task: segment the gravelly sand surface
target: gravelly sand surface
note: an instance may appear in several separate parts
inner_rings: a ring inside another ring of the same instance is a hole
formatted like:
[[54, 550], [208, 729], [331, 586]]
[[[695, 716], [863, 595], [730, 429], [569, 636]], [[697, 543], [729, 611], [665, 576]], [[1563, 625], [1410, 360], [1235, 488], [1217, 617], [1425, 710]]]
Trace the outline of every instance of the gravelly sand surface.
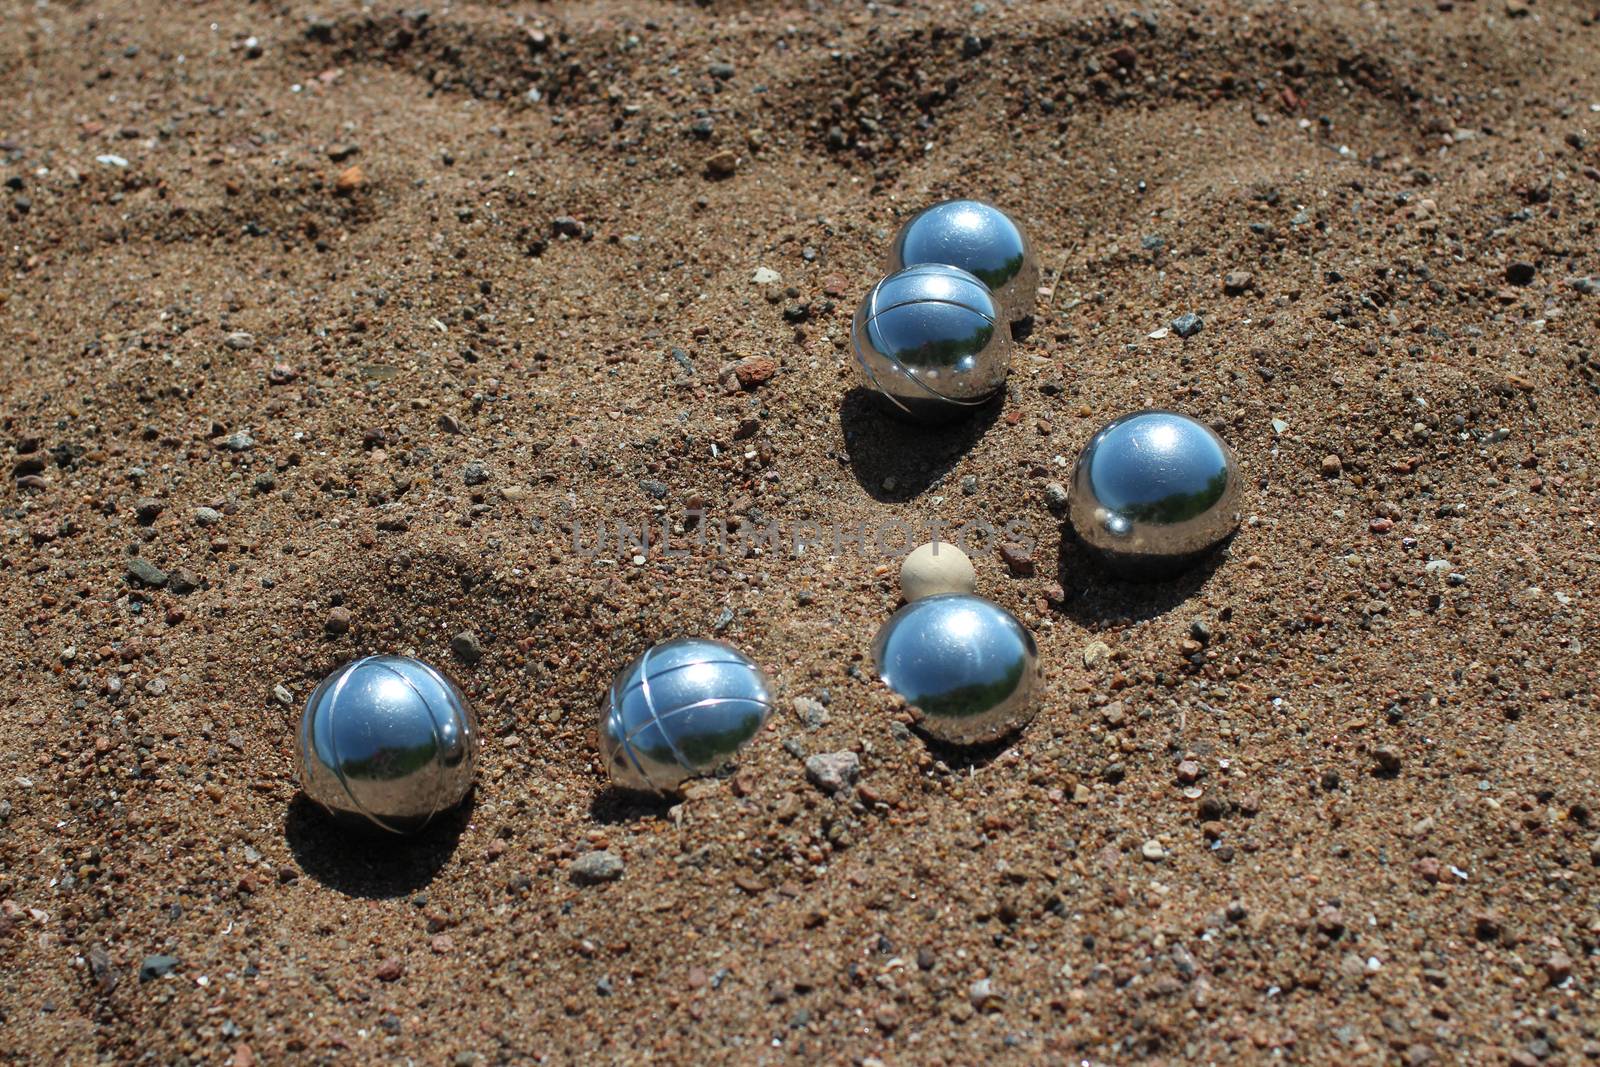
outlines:
[[[467, 4], [420, 7], [126, 3], [11, 4], [0, 24], [1, 441], [15, 475], [0, 526], [6, 668], [0, 772], [0, 1054], [15, 1062], [1147, 1062], [1574, 1063], [1600, 1055], [1597, 1004], [1596, 470], [1600, 64], [1593, 2], [1049, 4]], [[977, 585], [1036, 632], [1049, 684], [1038, 719], [1012, 742], [973, 754], [929, 749], [870, 678], [864, 651], [897, 600], [895, 552], [582, 554], [570, 542], [606, 517], [672, 524], [691, 506], [745, 525], [1015, 522], [1033, 544], [1031, 576], [981, 553]], [[852, 389], [848, 318], [905, 213], [950, 194], [991, 198], [1025, 223], [1045, 281], [1003, 405], [970, 425], [935, 433], [882, 422]], [[339, 662], [394, 649], [448, 666], [480, 707], [485, 749], [473, 804], [416, 844], [352, 840], [297, 798], [291, 738], [299, 701]], [[1102, 421], [1152, 403], [1208, 420], [1237, 448], [1249, 486], [1244, 529], [1216, 565], [1162, 586], [1111, 582], [1064, 542], [1045, 493]], [[611, 673], [657, 639], [715, 632], [754, 655], [778, 682], [783, 710], [732, 773], [657, 806], [608, 792], [593, 750], [594, 706]], [[848, 750], [863, 766], [855, 790], [827, 797], [805, 781], [802, 756]], [[624, 861], [620, 880], [580, 887], [571, 862], [601, 848]], [[1152, 336], [1185, 311], [1204, 318], [1199, 334]]]

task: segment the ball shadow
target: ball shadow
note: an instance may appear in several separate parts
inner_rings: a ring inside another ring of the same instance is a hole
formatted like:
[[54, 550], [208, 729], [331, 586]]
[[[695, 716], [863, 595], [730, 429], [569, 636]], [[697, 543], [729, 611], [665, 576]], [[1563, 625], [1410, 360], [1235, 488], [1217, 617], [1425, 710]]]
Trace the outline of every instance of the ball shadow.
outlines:
[[1064, 595], [1060, 611], [1087, 629], [1098, 630], [1111, 625], [1145, 621], [1164, 615], [1194, 596], [1226, 561], [1231, 537], [1180, 574], [1162, 579], [1141, 581], [1111, 569], [1085, 548], [1067, 528], [1061, 540], [1058, 558], [1058, 576]]
[[[922, 425], [902, 419], [886, 410], [876, 394], [862, 386], [848, 390], [840, 404], [839, 418], [845, 448], [853, 474], [866, 493], [878, 502], [903, 502], [914, 498], [942, 478], [985, 434], [999, 416], [1003, 406], [1004, 391], [959, 421], [935, 425]], [[893, 479], [892, 488], [884, 488], [887, 479]]]
[[1020, 727], [994, 741], [981, 744], [965, 745], [956, 745], [941, 741], [917, 726], [911, 726], [912, 731], [922, 740], [931, 756], [955, 772], [963, 772], [986, 767], [1006, 751], [1018, 744], [1026, 727]]
[[595, 822], [605, 825], [615, 825], [631, 823], [654, 818], [665, 818], [673, 806], [679, 802], [679, 798], [608, 786], [593, 796], [590, 805], [590, 816]]
[[300, 869], [319, 883], [344, 895], [372, 899], [389, 899], [413, 893], [427, 885], [453, 854], [471, 817], [477, 795], [474, 789], [458, 806], [438, 816], [416, 835], [402, 836], [334, 819], [303, 793], [297, 793], [289, 807], [285, 827], [285, 838]]

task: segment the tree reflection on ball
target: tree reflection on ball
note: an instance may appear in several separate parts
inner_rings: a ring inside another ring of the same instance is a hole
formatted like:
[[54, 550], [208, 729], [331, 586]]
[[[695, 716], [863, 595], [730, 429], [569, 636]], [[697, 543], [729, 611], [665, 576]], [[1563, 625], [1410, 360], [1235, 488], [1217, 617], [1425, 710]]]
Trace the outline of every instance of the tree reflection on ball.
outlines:
[[1015, 617], [998, 605], [975, 595], [955, 593], [932, 596], [909, 603], [883, 624], [873, 644], [873, 655], [881, 681], [904, 699], [918, 718], [918, 727], [936, 740], [959, 745], [989, 743], [1020, 728], [1033, 718], [1038, 680], [1037, 651], [1032, 636]]
[[973, 274], [991, 290], [1006, 322], [1029, 318], [1034, 312], [1039, 275], [1031, 247], [1021, 227], [1002, 210], [978, 200], [958, 199], [937, 203], [919, 212], [904, 224], [891, 245], [886, 269], [892, 273], [917, 264], [948, 264]]
[[416, 832], [441, 812], [459, 803], [471, 787], [479, 745], [477, 723], [470, 705], [457, 686], [441, 672], [420, 660], [401, 656], [377, 655], [350, 662], [329, 675], [312, 693], [304, 706], [296, 741], [296, 753], [302, 787], [307, 796], [341, 820], [362, 823], [395, 833]]
[[858, 369], [867, 385], [879, 394], [891, 411], [917, 421], [940, 422], [959, 418], [981, 407], [1001, 389], [1009, 371], [1011, 338], [992, 295], [979, 279], [948, 264], [913, 266], [880, 280], [865, 296], [853, 319], [852, 340]]
[[1154, 579], [1169, 577], [1187, 568], [1230, 536], [1239, 523], [1240, 478], [1232, 451], [1213, 430], [1189, 417], [1164, 410], [1148, 410], [1118, 418], [1096, 433], [1079, 456], [1069, 494], [1068, 521], [1080, 542], [1115, 571], [1127, 577]]
[[656, 645], [621, 670], [602, 700], [598, 745], [612, 781], [621, 787], [658, 793], [672, 792], [688, 779], [715, 771], [748, 743], [766, 722], [773, 704], [769, 680], [754, 662], [725, 643], [708, 639], [682, 638]]

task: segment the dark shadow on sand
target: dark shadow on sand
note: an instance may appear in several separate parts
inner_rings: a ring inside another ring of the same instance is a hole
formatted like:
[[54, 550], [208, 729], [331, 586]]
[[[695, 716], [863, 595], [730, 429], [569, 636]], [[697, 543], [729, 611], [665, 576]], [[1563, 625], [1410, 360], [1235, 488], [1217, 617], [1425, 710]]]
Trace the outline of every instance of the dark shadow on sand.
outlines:
[[680, 798], [608, 786], [598, 792], [590, 802], [590, 816], [595, 822], [604, 825], [616, 825], [632, 823], [648, 819], [666, 818], [671, 807], [680, 802]]
[[1006, 751], [1018, 743], [1025, 728], [1021, 727], [995, 741], [982, 744], [966, 745], [953, 745], [936, 739], [917, 726], [912, 726], [912, 731], [922, 740], [931, 756], [946, 765], [953, 772], [959, 773], [985, 768]]
[[1186, 570], [1172, 577], [1143, 581], [1113, 571], [1086, 549], [1065, 528], [1058, 555], [1059, 580], [1065, 595], [1060, 611], [1089, 630], [1099, 630], [1111, 626], [1151, 620], [1177, 608], [1196, 594], [1228, 558], [1227, 543], [1202, 557]]
[[285, 838], [302, 872], [329, 888], [349, 896], [373, 899], [390, 899], [416, 892], [427, 885], [453, 854], [469, 821], [475, 804], [475, 789], [458, 806], [438, 816], [416, 835], [402, 836], [335, 820], [303, 793], [296, 793], [286, 816]]
[[[900, 502], [913, 499], [947, 474], [993, 425], [1003, 408], [1004, 391], [960, 420], [931, 426], [914, 423], [890, 413], [875, 393], [861, 386], [849, 390], [841, 400], [839, 418], [846, 451], [855, 478], [868, 495], [881, 502]], [[884, 481], [892, 476], [895, 487], [886, 491]]]

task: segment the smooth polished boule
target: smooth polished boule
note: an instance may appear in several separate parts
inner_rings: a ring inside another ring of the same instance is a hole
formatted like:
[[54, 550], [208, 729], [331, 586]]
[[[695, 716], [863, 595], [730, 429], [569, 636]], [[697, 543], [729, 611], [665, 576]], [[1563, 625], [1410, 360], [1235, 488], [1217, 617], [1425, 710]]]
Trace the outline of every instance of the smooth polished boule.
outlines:
[[1007, 323], [1032, 317], [1035, 306], [1039, 276], [1032, 248], [1020, 226], [1002, 210], [978, 200], [956, 199], [935, 204], [919, 212], [903, 225], [890, 247], [886, 268], [892, 273], [913, 265], [931, 263], [952, 265], [973, 274], [991, 290]]
[[945, 542], [932, 542], [918, 547], [908, 554], [903, 561], [900, 570], [900, 583], [903, 597], [907, 603], [944, 593], [973, 593], [976, 585], [976, 573], [969, 557], [958, 546]]
[[1078, 541], [1115, 571], [1130, 578], [1166, 579], [1186, 569], [1231, 536], [1239, 524], [1240, 477], [1232, 450], [1212, 429], [1186, 416], [1163, 410], [1148, 410], [1118, 418], [1096, 433], [1079, 456], [1069, 493], [1068, 519]]
[[1014, 616], [996, 604], [972, 594], [942, 594], [915, 601], [902, 608], [882, 626], [871, 651], [881, 680], [908, 703], [925, 733], [939, 741], [960, 745], [988, 743], [1003, 737], [1027, 724], [1036, 712], [1036, 692], [1039, 682], [1036, 644], [1031, 635]]
[[599, 747], [612, 781], [620, 787], [657, 793], [672, 793], [688, 779], [713, 772], [746, 745], [768, 720], [773, 703], [770, 681], [753, 661], [728, 645], [711, 639], [682, 638], [655, 645], [620, 671], [600, 703]]
[[1002, 388], [1010, 368], [1011, 337], [992, 294], [976, 277], [951, 265], [927, 264], [907, 268], [882, 279], [865, 296], [853, 320], [852, 339], [857, 365], [866, 384], [878, 393], [892, 411], [917, 421], [942, 422], [962, 417], [982, 406]]
[[480, 743], [474, 710], [456, 685], [440, 671], [417, 659], [391, 655], [374, 655], [350, 662], [329, 675], [307, 698], [296, 737], [301, 786], [308, 797], [342, 820], [363, 823], [394, 833], [415, 833], [440, 813], [460, 803], [471, 787]]

